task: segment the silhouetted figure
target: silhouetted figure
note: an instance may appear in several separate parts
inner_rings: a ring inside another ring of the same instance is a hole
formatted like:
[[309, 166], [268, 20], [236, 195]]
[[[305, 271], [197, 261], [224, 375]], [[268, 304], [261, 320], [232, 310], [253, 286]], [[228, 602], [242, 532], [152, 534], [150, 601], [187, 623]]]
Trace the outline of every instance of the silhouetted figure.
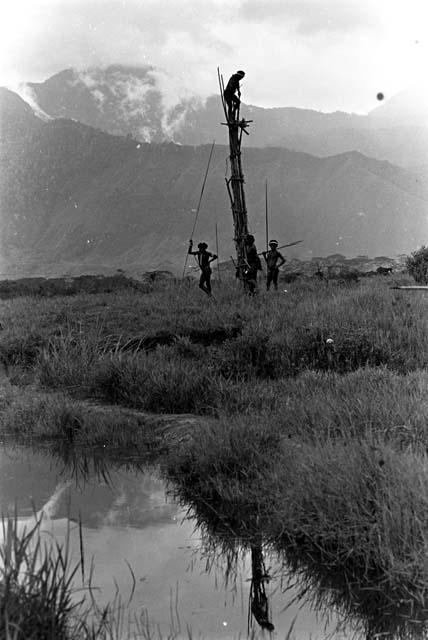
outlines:
[[275, 240], [271, 240], [269, 243], [270, 250], [262, 252], [262, 254], [267, 264], [267, 274], [266, 287], [268, 291], [272, 282], [276, 291], [278, 288], [278, 283], [279, 269], [286, 261], [282, 255], [277, 249], [279, 243]]
[[243, 269], [244, 281], [250, 295], [255, 295], [257, 292], [257, 272], [262, 269], [260, 258], [259, 258], [255, 244], [255, 239], [253, 235], [248, 235], [245, 239], [246, 259], [245, 264]]
[[207, 251], [208, 245], [204, 242], [198, 244], [198, 251], [192, 251], [193, 242], [191, 239], [189, 242], [188, 254], [197, 256], [198, 265], [201, 270], [201, 274], [199, 283], [199, 287], [209, 296], [211, 297], [211, 277], [212, 271], [210, 265], [211, 262], [217, 259], [217, 255], [211, 253]]
[[241, 94], [239, 81], [245, 76], [245, 72], [239, 69], [236, 73], [231, 76], [226, 87], [224, 91], [224, 99], [227, 105], [228, 109], [228, 120], [234, 120], [237, 112], [241, 103], [240, 98]]
[[275, 628], [273, 624], [269, 619], [269, 603], [265, 588], [265, 582], [269, 582], [269, 577], [266, 571], [263, 558], [263, 554], [261, 546], [257, 545], [251, 545], [251, 552], [252, 576], [250, 592], [250, 598], [251, 612], [261, 628], [272, 632]]

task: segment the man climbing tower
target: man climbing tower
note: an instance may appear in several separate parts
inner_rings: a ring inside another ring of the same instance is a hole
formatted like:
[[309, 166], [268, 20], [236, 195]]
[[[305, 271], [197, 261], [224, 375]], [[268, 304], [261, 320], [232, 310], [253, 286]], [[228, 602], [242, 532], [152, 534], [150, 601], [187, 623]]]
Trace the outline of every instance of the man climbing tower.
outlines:
[[286, 261], [282, 255], [277, 249], [279, 243], [275, 240], [271, 240], [269, 243], [270, 250], [262, 252], [262, 254], [267, 264], [267, 274], [266, 287], [268, 291], [272, 282], [276, 291], [278, 288], [278, 281], [279, 269]]
[[231, 76], [224, 91], [224, 99], [227, 105], [228, 109], [228, 121], [235, 120], [235, 116], [241, 102], [240, 98], [241, 94], [239, 81], [242, 80], [245, 75], [245, 71], [239, 70]]
[[191, 238], [189, 242], [188, 254], [197, 256], [198, 265], [201, 270], [201, 274], [199, 283], [199, 287], [210, 297], [212, 296], [211, 289], [211, 277], [212, 271], [210, 265], [211, 262], [217, 259], [217, 255], [211, 253], [207, 251], [208, 245], [204, 242], [198, 244], [198, 251], [192, 251], [193, 243]]

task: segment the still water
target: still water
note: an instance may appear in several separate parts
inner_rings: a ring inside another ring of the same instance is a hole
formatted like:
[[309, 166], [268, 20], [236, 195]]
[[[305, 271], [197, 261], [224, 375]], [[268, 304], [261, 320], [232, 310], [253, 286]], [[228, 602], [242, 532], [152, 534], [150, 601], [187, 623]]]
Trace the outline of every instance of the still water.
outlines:
[[[82, 526], [86, 578], [93, 566], [92, 584], [97, 600], [101, 604], [113, 599], [117, 588], [124, 602], [132, 592], [133, 579], [127, 562], [135, 575], [135, 589], [129, 607], [129, 614], [140, 616], [144, 610], [154, 628], [158, 628], [165, 637], [174, 630], [177, 638], [188, 638], [187, 627], [191, 629], [193, 638], [227, 639], [248, 637], [248, 613], [251, 576], [251, 560], [245, 556], [240, 560], [233, 580], [225, 581], [226, 563], [217, 555], [215, 562], [202, 543], [201, 533], [186, 513], [168, 494], [164, 483], [155, 470], [128, 464], [114, 464], [97, 470], [89, 464], [83, 470], [67, 465], [47, 451], [4, 445], [0, 451], [0, 510], [2, 514], [17, 512], [20, 528], [34, 523], [35, 512], [43, 511], [43, 530], [52, 532], [55, 540], [62, 542], [69, 531], [73, 556], [78, 560], [80, 551], [79, 518]], [[284, 582], [274, 577], [266, 587], [270, 605], [270, 618], [275, 627], [274, 633], [261, 632], [254, 620], [250, 622], [258, 637], [285, 638], [294, 620], [293, 636], [296, 640], [323, 639], [340, 640], [362, 637], [349, 630], [337, 629], [338, 621], [333, 611], [328, 615], [316, 613], [308, 603], [294, 603], [287, 607], [297, 592], [291, 587], [284, 593]], [[269, 572], [275, 575], [275, 561], [265, 558]], [[77, 588], [83, 579], [80, 574], [75, 581]]]

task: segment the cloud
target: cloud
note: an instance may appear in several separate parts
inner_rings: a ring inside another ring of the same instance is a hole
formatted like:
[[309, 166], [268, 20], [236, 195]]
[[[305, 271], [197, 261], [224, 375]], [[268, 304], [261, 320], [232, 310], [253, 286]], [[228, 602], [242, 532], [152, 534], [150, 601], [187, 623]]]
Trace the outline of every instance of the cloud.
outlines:
[[34, 90], [25, 83], [19, 83], [15, 89], [16, 93], [26, 102], [30, 105], [34, 112], [36, 116], [37, 116], [44, 121], [48, 121], [54, 119], [43, 110], [42, 110], [38, 103], [35, 95]]
[[184, 88], [204, 97], [216, 91], [216, 64], [232, 56], [233, 46], [213, 27], [228, 19], [230, 11], [226, 2], [213, 1], [208, 4], [192, 0], [171, 1], [167, 0], [54, 0], [31, 4], [23, 0], [17, 0], [16, 4], [20, 11], [11, 9], [0, 27], [0, 83], [11, 87], [19, 81], [42, 81], [65, 68], [83, 69], [120, 63], [127, 66], [151, 65], [164, 70], [179, 81]]
[[66, 68], [84, 69], [119, 64], [136, 67], [149, 64], [159, 70], [156, 83], [162, 85], [165, 105], [171, 105], [177, 95], [195, 94], [203, 99], [217, 91], [216, 67], [220, 66], [225, 77], [242, 67], [247, 71], [244, 100], [263, 106], [303, 106], [325, 110], [339, 109], [362, 111], [375, 107], [375, 95], [380, 89], [390, 95], [403, 88], [410, 74], [421, 76], [426, 64], [422, 60], [424, 13], [422, 6], [427, 0], [277, 0], [40, 0], [14, 0], [3, 14], [0, 26], [0, 83], [12, 88], [17, 81], [41, 81]]
[[[148, 66], [130, 67], [123, 65], [114, 65], [103, 68], [99, 67], [82, 70], [74, 70], [67, 74], [67, 81], [70, 85], [78, 87], [79, 92], [86, 89], [101, 111], [105, 110], [110, 118], [112, 104], [114, 104], [114, 112], [120, 114], [128, 123], [130, 131], [142, 141], [151, 142], [154, 135], [159, 136], [159, 126], [166, 140], [173, 140], [182, 125], [188, 111], [201, 106], [201, 98], [196, 94], [183, 85], [180, 78], [176, 77], [165, 70]], [[142, 124], [142, 113], [151, 124]], [[31, 106], [37, 108], [33, 93]], [[21, 91], [21, 97], [26, 98]]]
[[364, 3], [356, 0], [275, 0], [245, 0], [240, 11], [243, 19], [250, 22], [278, 24], [302, 35], [315, 35], [321, 33], [338, 32], [342, 34], [374, 26], [377, 21]]
[[206, 18], [195, 9], [195, 3], [188, 0], [173, 3], [166, 0], [123, 1], [113, 0], [92, 0], [86, 3], [79, 0], [68, 0], [45, 2], [36, 7], [18, 0], [17, 4], [27, 5], [21, 14], [10, 9], [3, 24], [1, 45], [4, 52], [22, 68], [29, 67], [36, 73], [53, 66], [58, 68], [75, 67], [87, 67], [101, 63], [141, 64], [154, 61], [158, 63], [165, 56], [176, 55], [180, 60], [180, 48], [185, 47], [184, 53], [218, 49], [224, 52], [228, 47], [221, 39], [214, 37], [209, 27], [212, 21], [220, 18], [222, 12], [214, 9], [206, 13]]

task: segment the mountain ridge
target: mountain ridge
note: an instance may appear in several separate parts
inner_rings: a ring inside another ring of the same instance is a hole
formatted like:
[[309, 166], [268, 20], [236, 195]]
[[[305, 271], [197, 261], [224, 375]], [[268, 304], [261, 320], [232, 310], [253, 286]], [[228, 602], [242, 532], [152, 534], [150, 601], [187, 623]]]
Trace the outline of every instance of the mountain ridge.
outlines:
[[[4, 138], [1, 151], [4, 174], [0, 192], [2, 236], [1, 241], [2, 272], [11, 268], [44, 271], [79, 263], [83, 270], [101, 268], [165, 268], [179, 273], [183, 265], [210, 146], [189, 146], [170, 143], [152, 144], [110, 134], [68, 119], [36, 120], [26, 106], [9, 93], [0, 91], [3, 128], [12, 133], [17, 125], [16, 135]], [[428, 233], [427, 215], [428, 187], [426, 179], [388, 163], [369, 158], [356, 151], [322, 159], [309, 154], [276, 147], [245, 147], [243, 159], [250, 226], [260, 247], [264, 247], [264, 190], [259, 187], [269, 181], [270, 231], [282, 241], [304, 239], [304, 243], [290, 250], [289, 255], [303, 258], [340, 252], [346, 255], [366, 254], [370, 255], [401, 254], [414, 250]], [[227, 147], [216, 144], [195, 235], [214, 246], [216, 222], [219, 230], [220, 250], [223, 258], [234, 254], [232, 217], [224, 183], [225, 166], [229, 151]], [[3, 107], [11, 99], [15, 108]]]
[[[94, 68], [83, 71], [68, 69], [58, 73], [41, 83], [28, 83], [40, 108], [50, 116], [72, 118], [115, 135], [127, 135], [146, 142], [172, 141], [181, 144], [199, 145], [208, 143], [215, 139], [227, 145], [227, 132], [225, 127], [218, 128], [224, 118], [219, 97], [214, 95], [205, 99], [177, 90], [172, 79], [150, 65], [139, 67], [127, 67], [123, 65], [111, 65], [104, 68]], [[356, 149], [367, 155], [412, 169], [425, 167], [428, 162], [428, 121], [423, 121], [420, 106], [412, 110], [400, 102], [400, 96], [394, 96], [388, 101], [383, 102], [366, 115], [353, 114], [340, 111], [325, 113], [311, 109], [304, 109], [290, 106], [266, 108], [243, 104], [241, 113], [254, 122], [251, 133], [251, 145], [259, 147], [272, 145], [281, 146], [323, 157], [348, 150]]]

